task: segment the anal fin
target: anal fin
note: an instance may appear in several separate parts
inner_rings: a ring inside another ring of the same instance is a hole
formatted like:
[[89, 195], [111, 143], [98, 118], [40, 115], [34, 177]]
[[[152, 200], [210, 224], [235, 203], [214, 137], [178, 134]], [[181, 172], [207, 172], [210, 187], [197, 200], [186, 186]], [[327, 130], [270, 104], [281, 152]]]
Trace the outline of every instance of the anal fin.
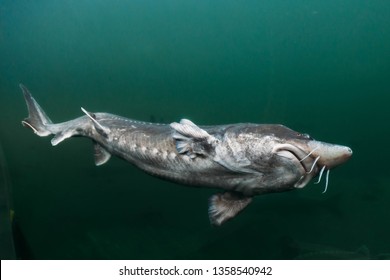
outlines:
[[53, 146], [55, 146], [60, 143], [64, 140], [71, 137], [75, 134], [75, 131], [70, 129], [56, 133], [55, 135], [51, 140], [52, 147]]
[[212, 196], [209, 201], [209, 217], [211, 224], [219, 226], [229, 220], [233, 218], [242, 211], [245, 207], [249, 205], [252, 200], [252, 198], [233, 192], [226, 192], [224, 193], [219, 193]]
[[96, 142], [94, 140], [94, 153], [95, 165], [100, 166], [98, 165], [102, 165], [105, 163], [110, 159], [111, 155], [109, 152]]

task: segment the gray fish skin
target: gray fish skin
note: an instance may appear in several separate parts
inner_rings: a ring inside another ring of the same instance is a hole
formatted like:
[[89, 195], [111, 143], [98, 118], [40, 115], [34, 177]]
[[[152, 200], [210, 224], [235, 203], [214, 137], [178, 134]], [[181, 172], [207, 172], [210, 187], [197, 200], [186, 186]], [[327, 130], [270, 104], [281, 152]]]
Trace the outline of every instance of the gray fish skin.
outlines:
[[303, 187], [322, 170], [328, 170], [348, 160], [352, 154], [352, 150], [348, 147], [316, 141], [307, 135], [296, 132], [282, 125], [245, 123], [211, 126], [199, 126], [184, 118], [180, 123], [162, 124], [142, 122], [106, 113], [90, 113], [81, 108], [86, 115], [63, 123], [53, 123], [32, 96], [26, 87], [20, 84], [30, 115], [21, 123], [25, 126], [31, 128], [38, 136], [55, 135], [51, 142], [55, 146], [69, 137], [80, 136], [91, 138], [94, 144], [96, 165], [104, 164], [113, 155], [128, 161], [151, 175], [182, 184], [223, 189], [225, 193], [217, 193], [210, 198], [209, 215], [212, 224], [219, 225], [234, 217], [250, 203], [253, 196], [262, 194], [287, 191]]

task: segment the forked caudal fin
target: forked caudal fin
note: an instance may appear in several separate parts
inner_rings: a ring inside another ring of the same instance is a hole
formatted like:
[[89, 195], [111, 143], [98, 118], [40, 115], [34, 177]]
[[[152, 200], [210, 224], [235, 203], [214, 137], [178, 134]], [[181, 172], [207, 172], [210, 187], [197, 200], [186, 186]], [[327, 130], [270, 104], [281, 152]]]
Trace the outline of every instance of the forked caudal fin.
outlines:
[[23, 126], [33, 129], [34, 133], [40, 136], [47, 136], [53, 133], [48, 129], [48, 125], [52, 124], [52, 122], [43, 110], [35, 100], [29, 91], [24, 85], [20, 84], [20, 88], [22, 89], [27, 106], [29, 115], [27, 118], [22, 121]]
[[[26, 103], [28, 108], [29, 116], [21, 122], [24, 126], [32, 129], [34, 133], [40, 136], [47, 136], [53, 134], [54, 136], [50, 143], [54, 146], [66, 139], [76, 135], [80, 135], [83, 130], [87, 130], [91, 125], [91, 121], [97, 132], [104, 136], [110, 133], [110, 129], [104, 126], [97, 121], [94, 114], [88, 112], [83, 108], [80, 109], [87, 115], [67, 122], [55, 124], [52, 122], [40, 106], [32, 96], [28, 89], [24, 85], [20, 84], [20, 88], [22, 89]], [[101, 165], [105, 163], [110, 159], [111, 155], [109, 152], [95, 141], [93, 141], [95, 162], [96, 165]]]
[[79, 118], [66, 122], [62, 123], [54, 124], [49, 118], [40, 106], [32, 96], [28, 89], [24, 85], [20, 84], [20, 88], [22, 89], [27, 106], [29, 114], [27, 118], [22, 121], [23, 126], [27, 127], [32, 129], [34, 133], [42, 137], [47, 136], [53, 134], [54, 136], [51, 142], [53, 146], [57, 145], [64, 140], [71, 137], [75, 135], [79, 135], [81, 130], [89, 124], [84, 121], [88, 119]]

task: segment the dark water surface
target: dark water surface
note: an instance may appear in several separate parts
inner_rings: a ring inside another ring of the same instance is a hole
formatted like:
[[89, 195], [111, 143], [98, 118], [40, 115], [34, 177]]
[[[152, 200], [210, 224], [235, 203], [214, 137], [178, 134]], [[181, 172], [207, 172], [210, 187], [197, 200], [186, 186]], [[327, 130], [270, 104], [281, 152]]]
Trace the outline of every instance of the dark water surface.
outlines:
[[[97, 1], [5, 1], [0, 1], [0, 137], [2, 148], [0, 188], [9, 190], [1, 197], [2, 214], [14, 209], [13, 222], [15, 246], [19, 258], [52, 259], [204, 259], [387, 258], [390, 251], [390, 176], [389, 169], [390, 109], [390, 2], [382, 0], [318, 1]], [[28, 114], [18, 85], [21, 81], [27, 86], [53, 121], [58, 122], [81, 116], [80, 105], [91, 111], [102, 111], [146, 121], [173, 122], [185, 117], [199, 124], [217, 124], [243, 122], [281, 123], [295, 130], [310, 133], [315, 139], [350, 146], [355, 154], [348, 163], [331, 171], [329, 190], [323, 195], [323, 183], [292, 192], [259, 197], [237, 218], [218, 228], [209, 226], [207, 211], [208, 198], [215, 190], [190, 188], [156, 179], [115, 157], [102, 167], [94, 166], [90, 140], [77, 138], [68, 140], [55, 147], [50, 146], [50, 138], [40, 138], [21, 126], [20, 121]], [[3, 258], [12, 257], [11, 246], [1, 246]], [[4, 228], [9, 219], [2, 219], [0, 227]]]

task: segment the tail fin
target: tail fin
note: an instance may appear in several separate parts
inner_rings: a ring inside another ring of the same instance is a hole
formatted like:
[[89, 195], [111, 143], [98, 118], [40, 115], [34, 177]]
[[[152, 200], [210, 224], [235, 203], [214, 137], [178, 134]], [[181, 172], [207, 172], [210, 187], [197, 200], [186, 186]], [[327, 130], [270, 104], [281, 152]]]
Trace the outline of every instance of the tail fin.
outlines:
[[24, 85], [20, 84], [20, 88], [22, 89], [27, 106], [29, 115], [28, 118], [24, 119], [22, 122], [23, 125], [32, 129], [34, 133], [40, 136], [47, 136], [53, 133], [48, 129], [48, 125], [52, 124], [52, 122], [46, 114], [32, 96], [28, 89]]

